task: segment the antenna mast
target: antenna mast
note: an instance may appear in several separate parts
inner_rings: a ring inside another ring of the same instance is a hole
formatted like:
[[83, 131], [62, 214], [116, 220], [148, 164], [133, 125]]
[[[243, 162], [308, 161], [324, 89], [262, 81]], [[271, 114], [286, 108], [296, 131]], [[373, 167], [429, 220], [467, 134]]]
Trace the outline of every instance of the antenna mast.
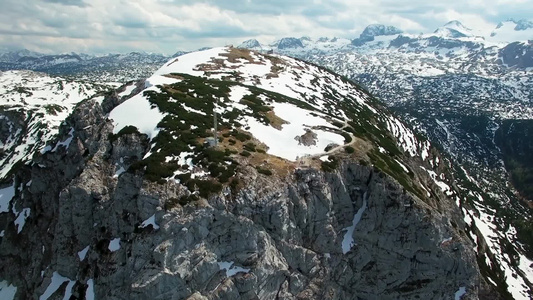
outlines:
[[217, 134], [217, 120], [216, 103], [213, 109], [214, 121], [214, 146], [216, 147], [218, 143]]

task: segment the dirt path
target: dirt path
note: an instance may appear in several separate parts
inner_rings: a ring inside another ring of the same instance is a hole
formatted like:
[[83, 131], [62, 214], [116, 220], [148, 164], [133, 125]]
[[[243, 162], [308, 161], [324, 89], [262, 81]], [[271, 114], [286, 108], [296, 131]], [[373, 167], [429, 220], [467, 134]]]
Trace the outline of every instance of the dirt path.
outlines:
[[[328, 156], [332, 154], [337, 152], [345, 147], [353, 145], [356, 141], [354, 136], [353, 133], [349, 132], [350, 138], [351, 136], [351, 141], [348, 143], [341, 145], [339, 145], [333, 148], [328, 151], [316, 154], [311, 155], [307, 155], [303, 157], [299, 157], [296, 161], [297, 164], [301, 166], [311, 166], [314, 158], [319, 158], [328, 155]], [[345, 129], [348, 125], [346, 120], [345, 119], [343, 127], [339, 129], [341, 130]]]

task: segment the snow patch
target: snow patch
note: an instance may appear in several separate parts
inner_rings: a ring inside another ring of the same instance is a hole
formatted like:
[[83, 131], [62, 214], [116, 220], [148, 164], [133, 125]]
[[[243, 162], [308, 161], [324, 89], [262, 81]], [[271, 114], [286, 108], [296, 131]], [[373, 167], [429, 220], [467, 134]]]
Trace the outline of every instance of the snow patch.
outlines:
[[120, 249], [120, 238], [116, 238], [112, 240], [111, 240], [109, 244], [108, 249], [112, 252], [114, 252]]
[[15, 194], [15, 188], [13, 183], [13, 186], [5, 187], [7, 188], [0, 189], [0, 213], [9, 211], [9, 206], [11, 201]]
[[156, 223], [155, 220], [155, 214], [153, 215], [144, 221], [142, 223], [140, 227], [143, 228], [145, 228], [149, 226], [150, 224], [156, 230], [160, 228]]
[[87, 282], [88, 287], [86, 291], [85, 298], [87, 300], [94, 300], [95, 298], [94, 287], [94, 283], [93, 279], [89, 279]]
[[0, 299], [5, 300], [13, 300], [15, 296], [17, 289], [18, 288], [13, 285], [9, 284], [8, 282], [4, 280], [5, 281], [0, 281]]
[[355, 244], [353, 237], [353, 235], [356, 225], [360, 222], [362, 215], [365, 210], [367, 206], [367, 193], [365, 192], [363, 196], [363, 204], [361, 207], [354, 216], [352, 223], [352, 225], [344, 229], [344, 230], [348, 230], [347, 231], [344, 236], [342, 243], [342, 248], [343, 254], [346, 254]]
[[29, 216], [31, 212], [31, 209], [29, 208], [24, 208], [18, 215], [14, 222], [14, 223], [17, 227], [17, 233], [20, 233], [22, 230], [25, 224], [26, 220]]
[[455, 296], [455, 300], [461, 300], [461, 297], [466, 294], [466, 287], [461, 287], [456, 291]]
[[247, 273], [251, 270], [236, 266], [233, 266], [234, 262], [230, 261], [232, 262], [218, 262], [218, 263], [220, 270], [226, 270], [226, 276], [229, 277], [230, 277], [240, 272]]
[[65, 282], [69, 282], [66, 288], [65, 293], [63, 300], [69, 300], [72, 295], [72, 289], [75, 283], [75, 281], [73, 281], [66, 277], [64, 277], [60, 275], [56, 272], [54, 272], [52, 276], [51, 281], [44, 293], [40, 296], [39, 300], [47, 300], [51, 295], [55, 293], [60, 286]]
[[125, 170], [123, 166], [121, 166], [117, 171], [116, 169], [115, 175], [114, 173], [113, 178], [118, 178], [121, 174], [125, 172]]
[[176, 58], [173, 58], [164, 65], [164, 66], [154, 73], [154, 75], [162, 75], [174, 73], [184, 73], [189, 74], [195, 76], [202, 76], [205, 72], [198, 70], [198, 66], [205, 63], [210, 62], [212, 58], [226, 59], [226, 57], [222, 57], [218, 54], [227, 53], [227, 49], [219, 47], [201, 51], [185, 54]]
[[313, 132], [317, 134], [316, 144], [311, 146], [299, 145], [295, 137], [304, 134], [306, 128], [310, 129], [315, 126], [323, 126], [332, 127], [324, 118], [312, 116], [310, 111], [300, 108], [288, 103], [272, 103], [274, 113], [282, 119], [289, 122], [289, 124], [284, 124], [281, 130], [275, 129], [274, 127], [262, 124], [252, 117], [246, 117], [245, 121], [250, 128], [248, 131], [259, 140], [268, 146], [267, 153], [281, 157], [294, 162], [298, 157], [323, 153], [325, 148], [330, 144], [344, 144], [344, 137], [337, 134], [317, 129], [312, 129]]
[[65, 140], [61, 142], [58, 142], [52, 151], [53, 152], [55, 152], [58, 148], [59, 146], [63, 146], [67, 149], [68, 149], [70, 144], [72, 141], [74, 132], [74, 128], [71, 128], [70, 132], [69, 130], [69, 137]]
[[132, 91], [136, 88], [136, 85], [133, 83], [129, 84], [131, 85], [126, 86], [124, 91], [118, 94], [118, 97], [122, 97], [130, 95]]
[[163, 118], [166, 114], [161, 113], [157, 107], [152, 107], [148, 99], [141, 92], [114, 108], [109, 114], [109, 118], [113, 120], [113, 133], [116, 134], [122, 129], [127, 126], [134, 126], [142, 133], [146, 134], [151, 139], [155, 138], [159, 131], [157, 125]]
[[82, 250], [78, 252], [78, 254], [80, 261], [83, 261], [85, 258], [90, 246], [85, 247], [83, 250]]

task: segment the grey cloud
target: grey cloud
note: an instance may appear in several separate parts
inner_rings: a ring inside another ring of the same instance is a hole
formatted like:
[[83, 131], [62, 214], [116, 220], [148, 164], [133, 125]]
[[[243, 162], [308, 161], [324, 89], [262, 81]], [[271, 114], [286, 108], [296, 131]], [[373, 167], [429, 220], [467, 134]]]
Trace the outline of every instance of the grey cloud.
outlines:
[[[206, 0], [202, 1], [196, 1], [193, 3], [200, 3], [207, 4], [218, 7], [222, 9], [239, 13], [257, 14], [268, 15], [274, 15], [299, 13], [307, 7], [315, 5], [307, 0], [291, 0], [287, 1], [283, 0], [273, 0], [269, 1], [259, 0], [242, 0], [228, 1]], [[187, 5], [191, 4], [191, 1], [185, 0], [180, 0], [166, 1], [160, 1], [163, 3], [170, 3], [176, 5]]]
[[61, 19], [59, 18], [43, 18], [41, 21], [44, 26], [55, 28], [66, 28], [70, 26], [71, 25], [70, 20]]
[[117, 20], [113, 21], [114, 24], [120, 26], [127, 28], [146, 28], [150, 26], [150, 25], [147, 21], [139, 19], [131, 18], [122, 18]]
[[45, 2], [61, 4], [62, 5], [68, 6], [72, 6], [85, 7], [89, 5], [82, 0], [44, 0]]
[[[165, 49], [170, 53], [176, 50], [175, 44], [180, 43], [182, 49], [194, 49], [203, 46], [215, 46], [221, 43], [235, 43], [245, 39], [261, 36], [273, 39], [285, 36], [318, 35], [354, 38], [369, 24], [378, 22], [403, 28], [401, 22], [415, 22], [430, 32], [446, 22], [432, 17], [437, 13], [455, 9], [460, 14], [474, 15], [495, 24], [510, 17], [530, 19], [533, 14], [533, 0], [528, 0], [523, 4], [501, 5], [493, 1], [482, 5], [458, 0], [450, 0], [436, 3], [425, 0], [381, 0], [371, 1], [329, 0], [316, 1], [310, 0], [237, 0], [233, 1], [209, 0], [145, 0], [141, 3], [136, 2], [109, 0], [42, 0], [37, 6], [35, 0], [1, 0], [3, 5], [0, 11], [0, 48], [19, 43], [20, 47], [41, 45], [54, 50], [56, 46], [48, 39], [70, 41], [76, 40], [78, 46], [65, 42], [63, 51], [72, 51], [81, 47], [100, 52], [122, 51], [126, 49], [146, 50]], [[182, 7], [198, 4], [208, 5], [225, 11], [214, 20], [198, 20], [191, 16], [178, 13]], [[169, 26], [174, 23], [162, 17], [180, 20], [175, 27]], [[396, 24], [388, 24], [394, 20]]]
[[239, 27], [227, 25], [223, 25], [221, 26], [216, 24], [212, 24], [209, 26], [203, 27], [200, 31], [185, 30], [180, 32], [184, 37], [189, 38], [227, 38], [246, 37], [254, 34], [250, 31], [245, 30]]

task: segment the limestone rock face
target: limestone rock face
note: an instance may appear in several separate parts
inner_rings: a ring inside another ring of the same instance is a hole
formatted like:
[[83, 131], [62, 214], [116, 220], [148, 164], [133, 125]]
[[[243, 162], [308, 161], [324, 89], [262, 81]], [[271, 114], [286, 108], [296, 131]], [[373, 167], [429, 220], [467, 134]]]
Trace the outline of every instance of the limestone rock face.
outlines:
[[[140, 174], [125, 172], [116, 176], [119, 167], [127, 168], [130, 162], [143, 157], [150, 149], [144, 136], [132, 134], [121, 136], [111, 142], [108, 137], [112, 127], [105, 118], [106, 112], [92, 100], [78, 106], [61, 131], [67, 136], [67, 128], [74, 128], [75, 136], [70, 145], [37, 157], [17, 174], [15, 186], [22, 186], [11, 203], [17, 208], [31, 208], [31, 213], [19, 234], [13, 224], [14, 214], [2, 214], [0, 221], [7, 229], [0, 243], [0, 277], [18, 287], [15, 299], [36, 299], [49, 290], [52, 282], [58, 278], [65, 278], [49, 299], [61, 299], [67, 292], [81, 299], [95, 295], [96, 299], [421, 299], [452, 299], [459, 287], [466, 287], [468, 299], [476, 299], [484, 287], [470, 242], [462, 230], [463, 222], [450, 200], [440, 194], [438, 210], [405, 192], [397, 182], [375, 168], [344, 160], [334, 173], [326, 173], [313, 169], [299, 169], [286, 178], [260, 175], [253, 167], [245, 167], [239, 174], [246, 184], [239, 190], [228, 189], [207, 199], [165, 210], [166, 202], [181, 195], [184, 188], [177, 183], [158, 184], [143, 180]], [[354, 216], [362, 209], [357, 223]]]

